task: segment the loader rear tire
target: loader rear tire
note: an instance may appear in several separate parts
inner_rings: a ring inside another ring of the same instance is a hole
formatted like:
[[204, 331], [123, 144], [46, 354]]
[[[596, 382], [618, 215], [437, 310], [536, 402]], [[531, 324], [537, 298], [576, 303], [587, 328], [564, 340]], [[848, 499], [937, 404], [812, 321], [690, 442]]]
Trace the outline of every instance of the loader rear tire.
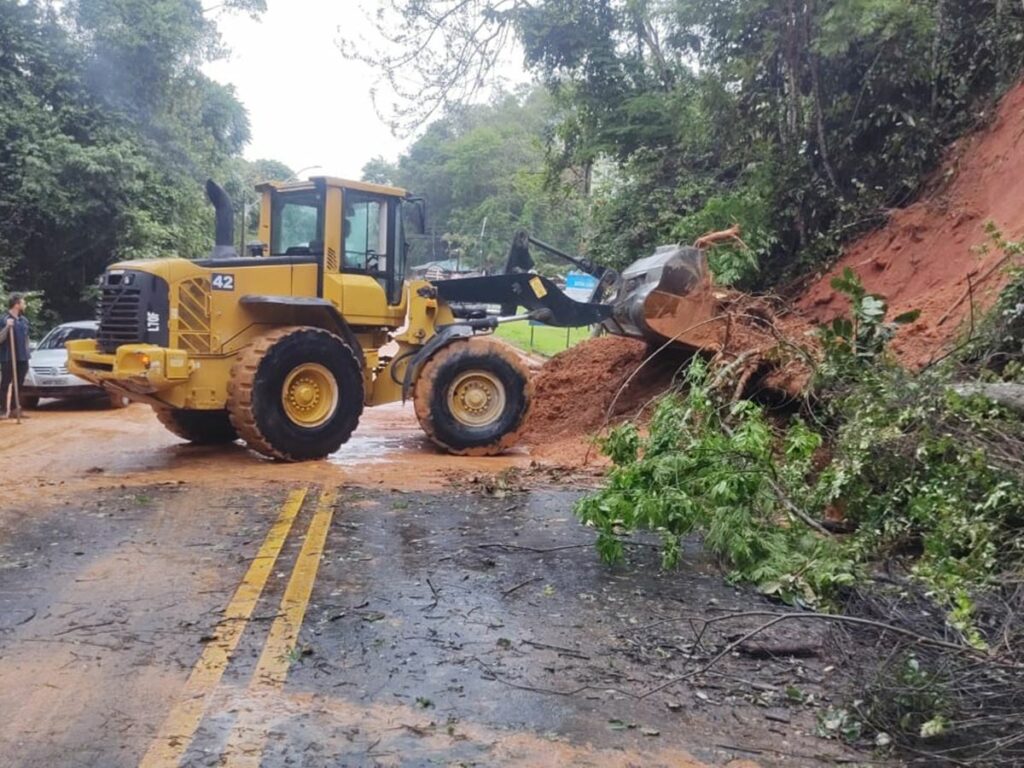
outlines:
[[238, 434], [230, 422], [226, 410], [204, 410], [161, 408], [153, 408], [158, 419], [164, 427], [177, 436], [196, 445], [208, 445], [225, 444], [233, 442], [238, 438]]
[[458, 455], [487, 456], [500, 454], [515, 444], [526, 421], [532, 398], [532, 384], [528, 369], [518, 354], [508, 345], [489, 337], [479, 337], [457, 341], [443, 348], [425, 363], [417, 379], [414, 390], [415, 411], [421, 426], [432, 441], [449, 452]]
[[285, 461], [320, 460], [334, 452], [349, 439], [356, 428], [363, 409], [364, 389], [361, 365], [355, 353], [343, 339], [325, 330], [313, 327], [289, 326], [271, 331], [257, 338], [240, 352], [231, 370], [227, 407], [232, 423], [248, 446], [263, 455]]

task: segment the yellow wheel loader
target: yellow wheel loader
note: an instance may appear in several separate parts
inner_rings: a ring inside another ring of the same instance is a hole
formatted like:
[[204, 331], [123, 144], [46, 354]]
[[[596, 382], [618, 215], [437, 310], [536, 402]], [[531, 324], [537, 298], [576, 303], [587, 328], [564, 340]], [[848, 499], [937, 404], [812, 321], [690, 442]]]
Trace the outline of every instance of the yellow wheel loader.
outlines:
[[[491, 335], [500, 323], [532, 317], [563, 328], [596, 325], [611, 319], [612, 307], [598, 302], [573, 302], [550, 281], [527, 270], [510, 269], [503, 275], [444, 281], [409, 280], [406, 276], [406, 227], [423, 229], [423, 205], [401, 189], [319, 176], [308, 181], [261, 184], [260, 246], [241, 256], [235, 251], [232, 206], [224, 190], [210, 181], [206, 191], [217, 212], [216, 245], [208, 260], [163, 259], [130, 261], [112, 265], [101, 278], [98, 338], [68, 343], [70, 371], [117, 394], [149, 404], [167, 429], [192, 443], [228, 443], [240, 438], [251, 448], [273, 458], [296, 461], [321, 458], [337, 450], [355, 432], [363, 407], [412, 398], [420, 424], [434, 442], [455, 454], [490, 455], [511, 447], [524, 423], [532, 398], [529, 374], [518, 353]], [[512, 307], [509, 317], [487, 311], [488, 307]], [[511, 316], [521, 306], [528, 313]]]

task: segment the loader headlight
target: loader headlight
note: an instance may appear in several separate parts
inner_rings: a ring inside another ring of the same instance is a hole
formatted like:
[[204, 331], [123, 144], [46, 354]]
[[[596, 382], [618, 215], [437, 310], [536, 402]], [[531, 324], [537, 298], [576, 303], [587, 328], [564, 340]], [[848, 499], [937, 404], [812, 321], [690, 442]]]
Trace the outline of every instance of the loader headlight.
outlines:
[[149, 355], [145, 353], [138, 353], [137, 355], [143, 367], [147, 369], [151, 366], [151, 359]]

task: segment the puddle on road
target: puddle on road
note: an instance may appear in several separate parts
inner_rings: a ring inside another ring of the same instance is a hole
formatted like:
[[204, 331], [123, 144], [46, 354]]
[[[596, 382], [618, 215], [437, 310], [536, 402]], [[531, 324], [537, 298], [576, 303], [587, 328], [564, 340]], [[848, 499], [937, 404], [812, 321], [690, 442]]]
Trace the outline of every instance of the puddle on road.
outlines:
[[412, 433], [385, 435], [373, 434], [361, 435], [357, 432], [352, 438], [337, 451], [329, 456], [327, 461], [332, 464], [347, 466], [354, 464], [371, 464], [388, 463], [407, 458], [413, 453], [428, 453], [432, 451], [423, 436]]

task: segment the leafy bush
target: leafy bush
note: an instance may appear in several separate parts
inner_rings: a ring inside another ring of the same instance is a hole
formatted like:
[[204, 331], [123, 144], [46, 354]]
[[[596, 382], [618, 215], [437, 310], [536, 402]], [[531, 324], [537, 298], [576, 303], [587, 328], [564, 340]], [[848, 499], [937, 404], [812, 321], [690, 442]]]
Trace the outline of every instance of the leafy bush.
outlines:
[[[888, 362], [883, 352], [894, 325], [885, 322], [886, 307], [847, 276], [836, 285], [851, 295], [855, 316], [822, 331], [827, 357], [822, 369], [834, 371], [808, 420], [773, 421], [763, 408], [748, 402], [726, 403], [713, 391], [704, 362], [696, 361], [688, 373], [685, 392], [663, 400], [645, 436], [629, 423], [613, 431], [602, 445], [614, 464], [604, 489], [579, 503], [577, 514], [598, 529], [598, 551], [609, 562], [623, 557], [622, 535], [640, 528], [658, 531], [662, 538], [665, 568], [678, 562], [680, 537], [693, 532], [702, 533], [706, 547], [722, 557], [734, 579], [747, 581], [790, 602], [827, 603], [838, 598], [840, 588], [867, 577], [873, 564], [883, 560], [905, 562], [909, 577], [925, 587], [968, 642], [981, 647], [986, 640], [975, 623], [974, 595], [998, 583], [1004, 573], [1024, 568], [1024, 424], [986, 400], [961, 398], [952, 391], [947, 373], [937, 369], [916, 376]], [[840, 537], [823, 535], [815, 521], [829, 512], [840, 512], [856, 532]]]
[[1000, 378], [1008, 381], [1024, 379], [1024, 243], [1007, 241], [994, 223], [990, 222], [987, 227], [992, 242], [979, 249], [985, 252], [994, 247], [1002, 253], [1007, 282], [992, 310], [982, 320], [973, 339], [969, 339], [963, 359], [970, 369], [993, 378]]
[[582, 519], [597, 526], [599, 552], [610, 563], [623, 557], [622, 534], [642, 527], [658, 531], [663, 539], [663, 566], [670, 567], [678, 562], [680, 537], [695, 531], [703, 534], [706, 546], [728, 562], [733, 578], [750, 582], [786, 600], [813, 604], [854, 579], [853, 564], [840, 561], [837, 542], [816, 535], [791, 516], [793, 498], [808, 507], [820, 506], [819, 490], [807, 482], [821, 437], [798, 421], [778, 436], [761, 408], [749, 402], [723, 405], [710, 390], [705, 364], [697, 360], [687, 372], [687, 393], [668, 397], [659, 404], [647, 435], [642, 438], [631, 423], [614, 430], [602, 445], [615, 464], [604, 490], [580, 502], [577, 511]]

